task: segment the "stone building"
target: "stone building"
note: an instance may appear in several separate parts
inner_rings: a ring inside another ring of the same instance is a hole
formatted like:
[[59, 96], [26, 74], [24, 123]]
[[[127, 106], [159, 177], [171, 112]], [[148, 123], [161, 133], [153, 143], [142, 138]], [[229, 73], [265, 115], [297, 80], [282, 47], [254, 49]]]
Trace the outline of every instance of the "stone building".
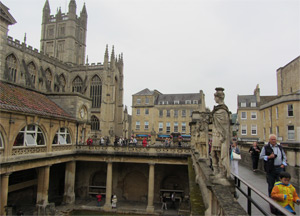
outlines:
[[277, 95], [271, 96], [260, 96], [260, 90], [258, 84], [253, 95], [238, 95], [238, 121], [240, 125], [238, 137], [242, 140], [247, 141], [262, 141], [267, 142], [270, 134], [276, 134], [279, 141], [290, 143], [300, 143], [300, 137], [300, 91], [299, 79], [300, 75], [300, 56], [295, 59], [283, 67], [279, 68], [277, 71]]
[[[87, 13], [85, 4], [82, 9], [79, 18], [76, 14], [76, 4], [75, 0], [71, 0], [69, 4], [69, 10], [67, 14], [61, 13], [60, 8], [55, 15], [50, 15], [50, 6], [48, 0], [46, 0], [43, 10], [41, 40], [41, 50], [39, 51], [26, 44], [26, 36], [22, 43], [7, 35], [8, 30], [7, 25], [16, 23], [11, 15], [3, 16], [1, 23], [1, 63], [1, 68], [0, 75], [1, 79], [42, 93], [53, 101], [58, 104], [74, 117], [81, 121], [84, 120], [87, 128], [80, 131], [80, 138], [79, 142], [84, 142], [89, 135], [95, 138], [109, 135], [109, 129], [112, 128], [114, 135], [122, 136], [123, 128], [123, 58], [122, 54], [117, 56], [114, 51], [113, 47], [109, 58], [108, 46], [106, 46], [103, 63], [91, 64], [85, 63], [85, 57], [87, 25]], [[3, 12], [6, 8], [2, 3]]]
[[146, 88], [132, 96], [132, 132], [138, 137], [145, 137], [149, 135], [153, 135], [159, 138], [169, 137], [173, 133], [181, 134], [183, 136], [189, 137], [190, 133], [189, 122], [191, 122], [192, 111], [205, 111], [205, 96], [202, 90], [198, 93], [180, 94], [163, 94], [157, 90], [151, 91]]
[[92, 64], [84, 63], [85, 55], [87, 13], [84, 5], [79, 18], [76, 14], [76, 0], [71, 0], [69, 4], [69, 13], [63, 14], [59, 9], [55, 16], [50, 15], [50, 4], [46, 1], [43, 11], [41, 45], [41, 52], [26, 44], [26, 38], [23, 43], [8, 36], [8, 26], [16, 23], [8, 8], [0, 2], [0, 98], [0, 186], [1, 190], [0, 205], [0, 215], [15, 214], [17, 210], [32, 207], [37, 207], [38, 215], [43, 215], [52, 202], [58, 205], [62, 203], [74, 204], [76, 198], [81, 199], [89, 199], [96, 194], [102, 193], [106, 199], [104, 209], [109, 210], [111, 206], [110, 198], [112, 194], [116, 194], [119, 201], [140, 201], [147, 205], [147, 211], [153, 212], [155, 203], [159, 203], [161, 194], [166, 192], [170, 193], [176, 191], [179, 199], [189, 194], [187, 163], [190, 153], [190, 149], [167, 151], [161, 149], [129, 148], [94, 145], [90, 146], [82, 145], [88, 137], [113, 136], [126, 136], [131, 134], [131, 119], [127, 109], [123, 110], [123, 55], [116, 56], [113, 47], [110, 57], [106, 46], [103, 63]]

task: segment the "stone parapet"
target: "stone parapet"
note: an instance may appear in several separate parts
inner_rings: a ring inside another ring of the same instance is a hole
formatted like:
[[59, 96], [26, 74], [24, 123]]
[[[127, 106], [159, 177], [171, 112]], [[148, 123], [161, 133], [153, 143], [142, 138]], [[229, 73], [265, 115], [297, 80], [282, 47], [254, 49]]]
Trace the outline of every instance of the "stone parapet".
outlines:
[[1, 157], [0, 164], [0, 174], [4, 174], [14, 169], [14, 171], [50, 165], [57, 163], [67, 162], [75, 160], [100, 161], [105, 161], [109, 158], [113, 158], [112, 162], [135, 162], [146, 163], [153, 162], [163, 164], [178, 164], [180, 165], [187, 164], [187, 159], [190, 155], [191, 151], [189, 147], [181, 148], [176, 148], [172, 147], [168, 148], [160, 147], [131, 147], [109, 146], [105, 146], [95, 145], [91, 146], [83, 145], [52, 145], [52, 152], [47, 152], [45, 146], [39, 147], [17, 147], [13, 148], [13, 153], [14, 155], [6, 157]]
[[230, 183], [230, 185], [226, 185], [214, 184], [211, 178], [214, 174], [208, 165], [208, 159], [200, 159], [193, 151], [191, 158], [195, 172], [196, 176], [196, 183], [199, 185], [202, 195], [205, 206], [205, 215], [247, 215], [246, 211], [242, 207], [234, 198], [233, 194], [235, 190], [235, 186], [234, 185], [233, 180], [228, 180]]

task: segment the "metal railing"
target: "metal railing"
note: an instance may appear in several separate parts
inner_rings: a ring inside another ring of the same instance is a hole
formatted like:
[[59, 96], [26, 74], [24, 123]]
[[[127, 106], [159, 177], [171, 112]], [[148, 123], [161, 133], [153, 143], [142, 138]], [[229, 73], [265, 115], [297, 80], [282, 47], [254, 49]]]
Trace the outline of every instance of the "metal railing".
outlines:
[[[239, 176], [232, 173], [230, 174], [234, 176], [235, 184], [236, 188], [246, 197], [247, 201], [247, 213], [250, 215], [252, 215], [252, 203], [263, 215], [267, 215], [271, 214], [267, 212], [262, 208], [264, 207], [260, 206], [258, 202], [253, 199], [252, 192], [253, 192], [263, 199], [264, 200], [270, 205], [271, 205], [285, 215], [293, 215], [293, 214], [284, 208], [271, 198], [255, 188], [253, 185], [249, 184], [246, 180]], [[241, 187], [241, 181], [247, 188], [247, 192], [244, 191]]]

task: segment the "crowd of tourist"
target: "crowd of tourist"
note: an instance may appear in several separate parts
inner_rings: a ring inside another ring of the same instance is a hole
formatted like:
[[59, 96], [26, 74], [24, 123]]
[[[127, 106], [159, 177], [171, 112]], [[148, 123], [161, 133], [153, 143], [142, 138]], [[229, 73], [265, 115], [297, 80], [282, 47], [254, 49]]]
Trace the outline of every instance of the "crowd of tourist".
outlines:
[[[136, 137], [132, 136], [129, 138], [120, 137], [116, 136], [115, 137], [112, 144], [108, 136], [106, 137], [101, 137], [96, 141], [94, 141], [90, 136], [86, 141], [86, 145], [90, 146], [93, 145], [110, 146], [108, 145], [119, 146], [135, 146], [133, 147], [140, 146], [147, 147], [150, 145], [149, 138], [145, 136], [142, 140], [138, 140]], [[180, 136], [175, 143], [172, 137], [167, 137], [163, 140], [161, 140], [157, 141], [156, 145], [161, 147], [180, 147], [185, 146], [188, 144], [183, 144], [183, 140]]]

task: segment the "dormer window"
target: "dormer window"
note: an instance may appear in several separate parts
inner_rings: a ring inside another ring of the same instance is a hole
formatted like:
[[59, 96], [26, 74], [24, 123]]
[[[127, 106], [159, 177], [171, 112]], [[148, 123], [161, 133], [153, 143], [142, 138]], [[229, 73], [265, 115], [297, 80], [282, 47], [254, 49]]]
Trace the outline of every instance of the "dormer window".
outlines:
[[187, 100], [186, 99], [185, 104], [191, 104], [191, 100]]
[[246, 107], [246, 102], [241, 102], [241, 107]]
[[198, 104], [198, 100], [193, 100], [193, 104]]
[[179, 100], [175, 100], [177, 101], [174, 101], [174, 104], [179, 104]]
[[250, 104], [251, 107], [256, 107], [256, 102], [251, 102], [251, 106]]

